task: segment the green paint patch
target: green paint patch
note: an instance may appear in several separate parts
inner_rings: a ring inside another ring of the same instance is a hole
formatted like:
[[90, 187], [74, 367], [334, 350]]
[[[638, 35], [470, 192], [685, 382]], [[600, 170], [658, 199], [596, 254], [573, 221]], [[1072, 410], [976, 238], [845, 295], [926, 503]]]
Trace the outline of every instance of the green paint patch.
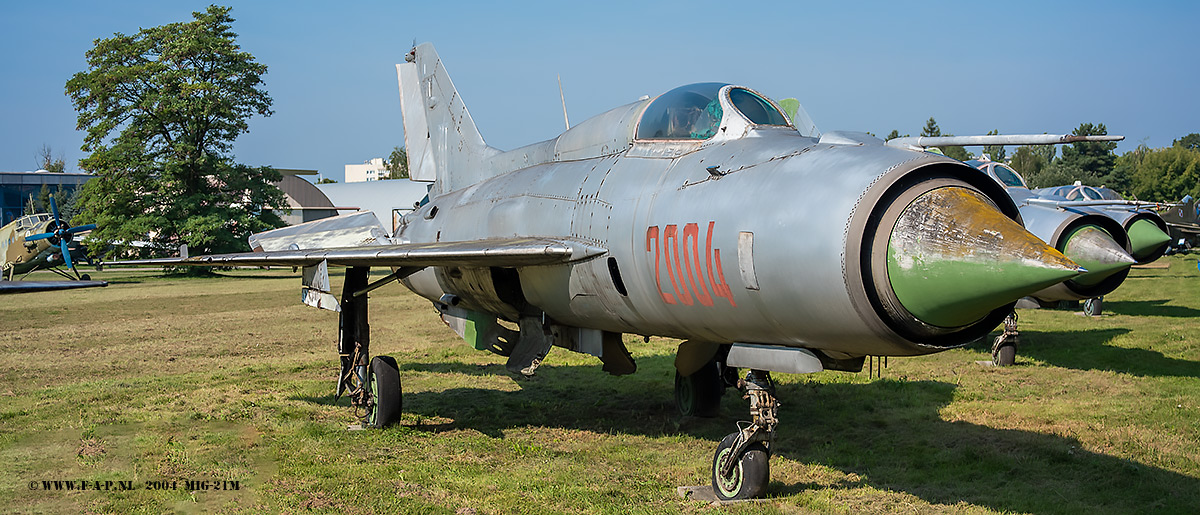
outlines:
[[912, 266], [901, 266], [889, 248], [888, 271], [890, 283], [901, 304], [916, 317], [929, 324], [944, 327], [961, 327], [977, 321], [993, 310], [1023, 296], [1053, 285], [1076, 273], [1059, 269], [1011, 261], [1005, 262], [974, 262], [950, 259], [931, 260]]
[[1156, 253], [1170, 241], [1170, 236], [1164, 232], [1154, 223], [1145, 219], [1141, 219], [1134, 222], [1128, 229], [1128, 234], [1130, 242], [1131, 253], [1135, 258], [1142, 260]]

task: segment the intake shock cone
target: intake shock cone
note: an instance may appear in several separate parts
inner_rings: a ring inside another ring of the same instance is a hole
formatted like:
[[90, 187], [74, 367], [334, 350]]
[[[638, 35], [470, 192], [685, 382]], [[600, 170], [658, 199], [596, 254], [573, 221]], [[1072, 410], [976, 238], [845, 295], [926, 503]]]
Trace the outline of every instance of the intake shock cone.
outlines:
[[[979, 322], [990, 314], [1024, 296], [1076, 276], [1086, 270], [1024, 229], [1019, 223], [1006, 216], [981, 192], [965, 184], [943, 180], [944, 185], [930, 184], [899, 196], [880, 221], [896, 220], [885, 233], [886, 224], [879, 226], [876, 238], [887, 235], [885, 274], [874, 273], [876, 285], [893, 322], [907, 326], [911, 338], [937, 334], [939, 329], [963, 328]], [[886, 284], [881, 284], [880, 276], [886, 277]]]

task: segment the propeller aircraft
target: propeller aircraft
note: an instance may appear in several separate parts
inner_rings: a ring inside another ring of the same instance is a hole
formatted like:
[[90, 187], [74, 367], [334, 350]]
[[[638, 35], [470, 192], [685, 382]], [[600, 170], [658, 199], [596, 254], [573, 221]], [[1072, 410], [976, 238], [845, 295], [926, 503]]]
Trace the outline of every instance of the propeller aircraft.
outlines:
[[[24, 216], [0, 228], [0, 254], [3, 258], [0, 268], [6, 279], [0, 278], [0, 293], [16, 293], [106, 286], [108, 282], [91, 280], [87, 274], [80, 275], [74, 264], [71, 245], [76, 234], [96, 229], [94, 224], [72, 227], [61, 219], [54, 197], [50, 196], [51, 213], [42, 213]], [[13, 279], [19, 274], [24, 277], [38, 269], [47, 269], [67, 279], [66, 281], [17, 281]], [[58, 267], [68, 268], [70, 275]]]
[[[714, 416], [723, 391], [734, 386], [749, 402], [750, 420], [720, 441], [712, 459], [711, 484], [718, 499], [747, 499], [764, 493], [779, 420], [772, 373], [811, 373], [823, 370], [861, 371], [866, 356], [916, 356], [959, 347], [985, 336], [1008, 315], [1019, 298], [1081, 276], [1088, 271], [1023, 228], [1021, 211], [1000, 184], [957, 160], [888, 144], [864, 132], [818, 132], [804, 113], [791, 121], [774, 101], [752, 89], [722, 82], [692, 84], [621, 106], [574, 125], [556, 138], [505, 152], [486, 144], [431, 43], [415, 46], [397, 68], [411, 179], [430, 184], [428, 201], [404, 217], [390, 238], [372, 217], [341, 216], [253, 235], [246, 253], [130, 261], [123, 263], [209, 266], [303, 266], [302, 302], [339, 313], [338, 351], [342, 365], [336, 388], [366, 413], [363, 423], [382, 428], [399, 420], [403, 393], [395, 359], [370, 355], [368, 292], [396, 281], [433, 303], [445, 323], [475, 348], [506, 356], [506, 368], [516, 377], [533, 375], [553, 347], [593, 355], [611, 375], [631, 374], [638, 368], [621, 334], [678, 338], [674, 397], [684, 415]], [[348, 267], [339, 299], [332, 294], [328, 266]], [[389, 276], [370, 282], [371, 267], [391, 269]]]

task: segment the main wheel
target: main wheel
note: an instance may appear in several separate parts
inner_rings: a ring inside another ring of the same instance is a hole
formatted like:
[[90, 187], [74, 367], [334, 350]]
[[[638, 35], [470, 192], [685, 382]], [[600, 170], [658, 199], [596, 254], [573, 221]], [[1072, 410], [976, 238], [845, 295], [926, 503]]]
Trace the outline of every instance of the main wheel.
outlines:
[[370, 373], [370, 391], [373, 397], [373, 405], [368, 417], [368, 423], [371, 427], [382, 428], [399, 422], [402, 408], [402, 392], [398, 368], [395, 360], [389, 356], [376, 356], [371, 360]]
[[[998, 347], [993, 359], [993, 363], [997, 366], [1011, 366], [1015, 364], [1016, 346], [1013, 342], [1008, 342], [1002, 344]], [[1002, 336], [997, 338], [1002, 338]]]
[[715, 361], [711, 361], [702, 368], [689, 376], [682, 376], [677, 370], [675, 377], [675, 399], [678, 408], [682, 415], [709, 418], [718, 416], [720, 405], [720, 398], [724, 392], [724, 383]]
[[723, 438], [714, 455], [712, 470], [712, 484], [714, 492], [720, 500], [735, 500], [755, 498], [763, 493], [769, 480], [769, 453], [761, 442], [752, 443], [744, 449], [740, 456], [734, 457], [737, 461], [727, 477], [720, 474], [721, 461], [732, 452], [739, 433], [732, 433]]
[[1085, 300], [1082, 307], [1083, 313], [1087, 316], [1098, 316], [1102, 313], [1103, 297], [1097, 297], [1095, 298], [1090, 298]]

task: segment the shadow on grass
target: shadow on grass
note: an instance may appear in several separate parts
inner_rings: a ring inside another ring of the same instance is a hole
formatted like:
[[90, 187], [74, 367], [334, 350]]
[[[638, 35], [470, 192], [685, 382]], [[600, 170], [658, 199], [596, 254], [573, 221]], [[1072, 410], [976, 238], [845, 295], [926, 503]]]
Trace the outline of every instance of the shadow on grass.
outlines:
[[1170, 300], [1163, 299], [1159, 300], [1127, 301], [1113, 301], [1104, 303], [1103, 310], [1117, 314], [1135, 316], [1157, 316], [1183, 318], [1191, 318], [1200, 316], [1200, 310], [1184, 306], [1166, 305]]
[[1161, 353], [1147, 349], [1117, 347], [1106, 344], [1114, 338], [1127, 333], [1129, 329], [1094, 329], [1082, 331], [1022, 331], [1020, 344], [1017, 349], [1017, 361], [1019, 365], [1022, 356], [1027, 356], [1056, 366], [1078, 370], [1105, 370], [1147, 377], [1200, 377], [1200, 362], [1190, 361], [1167, 357]]
[[289, 397], [288, 400], [295, 400], [319, 405], [330, 406], [339, 406], [348, 408], [351, 406], [349, 396], [343, 395], [339, 398], [332, 394], [321, 396], [300, 395]]
[[[1021, 430], [1009, 430], [941, 419], [940, 410], [953, 401], [957, 386], [943, 382], [881, 380], [867, 384], [804, 383], [780, 385], [778, 396], [783, 407], [775, 454], [810, 465], [824, 465], [859, 477], [836, 484], [771, 484], [766, 495], [779, 498], [812, 489], [868, 487], [904, 491], [936, 504], [970, 503], [998, 510], [1040, 513], [1113, 511], [1130, 512], [1161, 509], [1173, 512], [1196, 512], [1200, 507], [1200, 480], [1136, 462], [1083, 450], [1076, 439]], [[536, 380], [523, 383], [520, 392], [466, 387], [405, 395], [405, 412], [444, 422], [432, 426], [423, 424], [412, 429], [433, 432], [469, 428], [500, 439], [508, 429], [535, 426], [659, 437], [684, 433], [708, 440], [713, 449], [724, 434], [734, 431], [734, 421], [746, 418], [747, 407], [732, 390], [723, 397], [722, 416], [715, 419], [680, 418], [673, 405], [671, 381], [662, 371], [669, 370], [671, 357], [655, 356], [638, 359], [643, 372], [627, 378], [608, 378], [593, 367], [543, 365]], [[405, 370], [446, 370], [442, 364], [409, 364]], [[479, 368], [467, 365], [466, 374]]]

